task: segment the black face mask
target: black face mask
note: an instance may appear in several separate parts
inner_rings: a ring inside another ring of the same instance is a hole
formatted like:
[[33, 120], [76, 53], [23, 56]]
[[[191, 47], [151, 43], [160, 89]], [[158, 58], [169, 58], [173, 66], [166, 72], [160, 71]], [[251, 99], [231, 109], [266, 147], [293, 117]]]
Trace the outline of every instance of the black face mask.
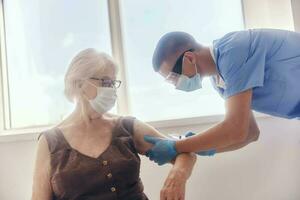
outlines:
[[186, 51], [185, 51], [180, 55], [175, 64], [173, 68], [172, 67], [172, 72], [179, 74], [182, 74], [182, 70], [183, 60], [184, 54], [189, 51], [192, 52], [194, 51], [194, 49], [190, 49]]

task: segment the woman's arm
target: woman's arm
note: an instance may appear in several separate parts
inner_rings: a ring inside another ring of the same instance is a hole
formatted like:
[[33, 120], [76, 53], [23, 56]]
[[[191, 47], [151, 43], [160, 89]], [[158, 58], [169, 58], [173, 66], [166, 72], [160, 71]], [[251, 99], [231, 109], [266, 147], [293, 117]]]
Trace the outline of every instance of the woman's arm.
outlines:
[[[148, 124], [136, 119], [134, 122], [134, 140], [137, 150], [139, 154], [145, 155], [147, 151], [151, 149], [153, 145], [149, 143], [144, 140], [144, 136], [151, 136], [161, 138], [167, 138], [166, 136], [162, 134], [157, 130], [153, 127], [149, 125]], [[195, 161], [196, 157], [193, 153], [184, 153], [185, 157], [192, 158], [193, 161], [194, 159]]]
[[39, 138], [37, 153], [36, 157], [34, 174], [33, 181], [32, 200], [51, 200], [52, 198], [52, 191], [50, 183], [50, 153], [49, 151], [47, 142], [44, 136], [42, 135], [40, 139]]
[[[185, 186], [186, 182], [192, 173], [193, 167], [196, 161], [196, 155], [192, 153], [184, 153], [178, 155], [174, 161], [172, 162], [173, 166], [169, 173], [167, 178], [161, 191], [161, 199], [176, 199], [183, 200], [185, 195]], [[166, 138], [165, 136], [149, 125], [145, 123], [135, 119], [134, 126], [134, 138], [137, 150], [140, 154], [144, 155], [153, 145], [144, 141], [144, 135], [150, 135], [155, 137]]]
[[186, 183], [192, 172], [192, 170], [196, 160], [196, 155], [192, 154], [193, 155], [192, 159], [190, 154], [179, 154], [176, 158], [173, 167], [170, 171], [165, 181], [162, 190], [161, 188], [160, 196], [161, 200], [170, 200], [168, 199], [174, 200], [172, 199], [184, 200], [185, 198], [185, 187]]

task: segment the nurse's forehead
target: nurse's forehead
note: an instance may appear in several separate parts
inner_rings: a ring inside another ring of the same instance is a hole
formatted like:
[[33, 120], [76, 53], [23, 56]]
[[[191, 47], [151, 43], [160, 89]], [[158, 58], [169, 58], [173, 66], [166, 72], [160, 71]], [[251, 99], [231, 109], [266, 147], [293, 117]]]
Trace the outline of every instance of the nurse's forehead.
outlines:
[[162, 63], [158, 72], [160, 73], [158, 74], [160, 74], [164, 77], [166, 77], [172, 69], [173, 67], [173, 66], [165, 62], [163, 63]]

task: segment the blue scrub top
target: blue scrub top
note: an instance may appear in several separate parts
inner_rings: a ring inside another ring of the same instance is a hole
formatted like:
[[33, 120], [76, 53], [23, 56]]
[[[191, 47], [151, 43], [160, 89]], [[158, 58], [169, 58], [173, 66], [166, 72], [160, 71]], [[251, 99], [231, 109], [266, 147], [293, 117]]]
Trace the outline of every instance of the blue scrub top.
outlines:
[[268, 114], [285, 118], [291, 118], [300, 117], [300, 33], [288, 31], [268, 29], [259, 29], [257, 30], [248, 30], [228, 33], [220, 39], [213, 42], [213, 52], [217, 68], [221, 77], [225, 83], [225, 87], [221, 88], [217, 86], [214, 78], [212, 78], [212, 82], [215, 88], [221, 95], [225, 99], [252, 88], [253, 89], [252, 106], [253, 110]]

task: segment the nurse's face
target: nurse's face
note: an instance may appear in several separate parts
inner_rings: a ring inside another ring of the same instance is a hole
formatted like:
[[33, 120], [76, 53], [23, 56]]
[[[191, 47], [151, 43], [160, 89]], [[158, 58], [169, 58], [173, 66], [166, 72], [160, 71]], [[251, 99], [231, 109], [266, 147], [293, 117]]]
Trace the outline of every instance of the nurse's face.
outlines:
[[191, 52], [194, 50], [188, 50], [176, 56], [176, 55], [163, 62], [160, 68], [159, 72], [166, 80], [168, 82], [176, 86], [176, 85], [181, 74], [185, 75], [188, 77], [192, 77], [197, 74], [196, 63], [196, 57], [194, 52]]

